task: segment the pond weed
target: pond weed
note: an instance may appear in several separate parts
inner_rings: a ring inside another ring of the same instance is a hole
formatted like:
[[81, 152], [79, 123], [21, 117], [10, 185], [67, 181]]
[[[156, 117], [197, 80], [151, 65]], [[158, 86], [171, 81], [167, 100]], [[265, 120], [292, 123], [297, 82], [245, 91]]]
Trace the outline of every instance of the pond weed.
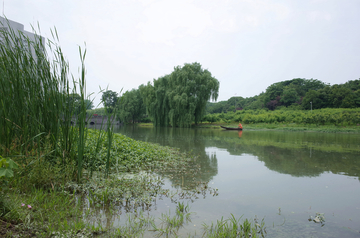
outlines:
[[153, 228], [151, 231], [155, 232], [155, 236], [158, 237], [164, 236], [168, 237], [174, 235], [172, 236], [177, 236], [177, 233], [180, 228], [183, 227], [184, 223], [186, 223], [191, 222], [190, 215], [193, 214], [189, 212], [189, 207], [187, 204], [185, 207], [184, 203], [178, 203], [175, 214], [174, 216], [171, 216], [171, 212], [167, 213], [162, 213], [160, 219], [159, 217], [160, 223], [156, 225], [154, 221], [151, 222], [152, 228]]
[[232, 213], [231, 216], [227, 219], [222, 218], [215, 223], [217, 224], [211, 223], [211, 225], [203, 224], [204, 232], [203, 236], [210, 237], [244, 237], [248, 238], [261, 237], [265, 237], [266, 233], [265, 222], [264, 224], [264, 219], [259, 223], [257, 217], [254, 218], [254, 224], [247, 219], [241, 221], [242, 215], [240, 218], [236, 219]]

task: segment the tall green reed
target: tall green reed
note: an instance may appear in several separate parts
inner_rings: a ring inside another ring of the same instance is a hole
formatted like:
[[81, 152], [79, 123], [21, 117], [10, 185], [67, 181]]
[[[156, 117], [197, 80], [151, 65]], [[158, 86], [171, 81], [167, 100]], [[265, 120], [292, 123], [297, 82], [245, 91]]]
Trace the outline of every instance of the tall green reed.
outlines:
[[[0, 35], [2, 40], [0, 44], [0, 154], [8, 156], [36, 154], [39, 158], [43, 144], [51, 144], [51, 152], [46, 155], [47, 160], [64, 164], [68, 159], [77, 161], [77, 179], [80, 180], [82, 174], [83, 160], [83, 153], [86, 136], [85, 124], [86, 116], [85, 97], [86, 93], [85, 82], [85, 67], [84, 63], [86, 52], [80, 50], [81, 68], [81, 77], [77, 80], [69, 78], [69, 65], [65, 58], [61, 48], [58, 43], [59, 39], [56, 29], [51, 31], [53, 40], [45, 40], [37, 34], [34, 41], [21, 32], [7, 26], [7, 30], [1, 30]], [[74, 108], [74, 101], [70, 100], [73, 93], [77, 93], [78, 90], [81, 96], [80, 105], [80, 113], [76, 116]], [[78, 117], [76, 126], [71, 125], [74, 117]]]

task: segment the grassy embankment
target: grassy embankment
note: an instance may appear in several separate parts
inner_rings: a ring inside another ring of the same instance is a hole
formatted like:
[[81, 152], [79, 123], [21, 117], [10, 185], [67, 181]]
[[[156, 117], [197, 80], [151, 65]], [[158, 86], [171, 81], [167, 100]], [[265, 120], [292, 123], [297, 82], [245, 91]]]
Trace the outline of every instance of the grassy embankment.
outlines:
[[360, 108], [350, 109], [328, 109], [321, 109], [309, 111], [293, 110], [277, 110], [273, 111], [263, 110], [246, 110], [228, 113], [212, 114], [205, 116], [204, 122], [197, 126], [202, 127], [217, 128], [221, 125], [231, 126], [236, 127], [240, 121], [243, 125], [244, 129], [269, 129], [278, 130], [301, 131], [337, 132], [349, 132], [360, 133]]
[[[86, 97], [85, 70], [84, 63], [86, 52], [79, 51], [82, 65], [81, 74], [78, 80], [68, 78], [69, 68], [60, 48], [56, 43], [57, 33], [53, 31], [55, 40], [48, 42], [48, 47], [52, 55], [48, 56], [43, 49], [44, 42], [32, 42], [23, 35], [20, 41], [16, 32], [2, 32], [5, 43], [0, 45], [0, 178], [1, 185], [0, 198], [0, 236], [5, 237], [80, 237], [87, 237], [102, 233], [108, 236], [139, 236], [149, 229], [154, 230], [154, 235], [163, 236], [175, 234], [186, 221], [189, 213], [183, 202], [178, 204], [175, 217], [164, 213], [159, 223], [139, 213], [137, 209], [145, 210], [151, 206], [158, 196], [167, 196], [175, 202], [185, 197], [195, 197], [198, 193], [207, 192], [217, 195], [215, 191], [201, 183], [182, 193], [175, 193], [162, 188], [163, 180], [155, 172], [171, 171], [173, 176], [184, 171], [196, 174], [198, 170], [190, 157], [170, 148], [132, 140], [124, 136], [113, 133], [110, 126], [101, 131], [92, 131], [85, 128], [86, 118], [85, 101]], [[258, 226], [231, 218], [209, 228], [203, 227], [209, 236], [218, 232], [238, 232], [233, 229], [255, 234], [259, 231]], [[124, 210], [130, 212], [129, 221], [126, 225], [115, 229], [109, 223], [106, 228], [101, 221], [94, 220], [99, 214], [99, 208], [113, 215]], [[71, 96], [75, 92], [81, 96], [80, 107], [75, 109]], [[74, 115], [78, 118], [76, 126], [70, 124]], [[35, 50], [35, 54], [31, 54], [26, 50], [31, 45]]]

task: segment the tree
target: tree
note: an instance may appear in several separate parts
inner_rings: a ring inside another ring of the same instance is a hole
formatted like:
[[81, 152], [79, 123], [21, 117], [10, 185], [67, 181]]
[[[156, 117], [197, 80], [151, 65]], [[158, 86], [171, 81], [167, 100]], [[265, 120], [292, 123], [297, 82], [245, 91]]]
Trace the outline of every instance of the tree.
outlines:
[[356, 91], [360, 89], [360, 79], [356, 80], [350, 80], [343, 85], [343, 86], [348, 88], [352, 90], [352, 91]]
[[119, 107], [118, 118], [122, 121], [127, 123], [131, 122], [134, 123], [135, 121], [139, 121], [146, 116], [146, 109], [139, 89], [133, 89], [133, 90], [125, 92], [121, 98], [120, 106]]
[[205, 107], [207, 102], [210, 98], [216, 100], [218, 96], [219, 82], [216, 78], [212, 77], [211, 73], [207, 70], [203, 70], [199, 63], [193, 63], [191, 64], [184, 64], [184, 67], [179, 66], [175, 67], [173, 72], [169, 75], [166, 75], [153, 81], [153, 85], [149, 84], [140, 89], [149, 114], [153, 119], [155, 126], [166, 126], [170, 125], [174, 127], [189, 127], [192, 122], [198, 123], [202, 118], [205, 112]]
[[[76, 115], [77, 115], [80, 113], [81, 109], [81, 97], [80, 95], [76, 93], [72, 93], [71, 95], [70, 93], [67, 100], [68, 106], [72, 112], [73, 113]], [[85, 103], [86, 110], [92, 109], [94, 107], [92, 101], [88, 99], [84, 99], [84, 105]]]
[[84, 99], [84, 100], [86, 106], [86, 110], [90, 110], [94, 108], [93, 101], [92, 101], [88, 99]]
[[327, 86], [319, 90], [309, 90], [305, 95], [302, 101], [302, 105], [304, 109], [310, 110], [312, 106], [312, 109], [318, 109], [323, 108], [332, 107], [331, 96], [330, 98], [331, 90], [330, 86]]
[[[268, 108], [272, 110], [276, 109], [276, 107], [282, 105], [289, 106], [295, 103], [301, 103], [301, 100], [309, 90], [319, 90], [325, 88], [326, 84], [316, 79], [311, 79], [293, 78], [295, 79], [278, 82], [273, 84], [268, 87], [264, 95], [264, 105], [267, 105]], [[279, 96], [282, 100], [277, 100]]]
[[282, 102], [286, 107], [292, 105], [292, 104], [300, 101], [300, 97], [297, 92], [296, 88], [292, 85], [288, 85], [283, 88], [283, 92], [281, 97], [280, 102]]
[[331, 92], [330, 96], [331, 100], [331, 107], [338, 108], [348, 108], [355, 107], [353, 96], [353, 92], [348, 88], [341, 85], [340, 85], [334, 84], [336, 85], [331, 86]]
[[116, 106], [118, 99], [118, 94], [115, 92], [110, 90], [106, 90], [102, 95], [102, 101], [108, 113], [112, 113]]

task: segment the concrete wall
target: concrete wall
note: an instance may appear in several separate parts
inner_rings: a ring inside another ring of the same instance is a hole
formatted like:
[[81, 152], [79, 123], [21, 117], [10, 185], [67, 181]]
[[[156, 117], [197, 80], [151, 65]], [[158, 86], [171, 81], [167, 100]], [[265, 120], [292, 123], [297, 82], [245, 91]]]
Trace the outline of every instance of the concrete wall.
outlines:
[[[97, 116], [93, 115], [89, 116], [89, 114], [86, 118], [87, 124], [90, 125], [99, 125], [103, 124], [103, 125], [107, 124], [109, 118], [105, 116]], [[119, 122], [115, 120], [115, 117], [111, 117], [110, 120], [111, 120], [113, 125], [115, 124], [119, 124]], [[73, 117], [72, 122], [72, 124], [75, 124], [77, 120], [77, 118], [75, 117]]]
[[[27, 37], [30, 41], [35, 42], [41, 44], [44, 50], [45, 50], [45, 38], [39, 35], [24, 30], [24, 25], [14, 21], [5, 18], [0, 16], [0, 43], [2, 43], [3, 39], [1, 31], [6, 31], [8, 32], [13, 31], [18, 38], [17, 41], [21, 40], [22, 41], [22, 45], [27, 46]], [[31, 53], [35, 58], [35, 52], [33, 48], [31, 46]]]

